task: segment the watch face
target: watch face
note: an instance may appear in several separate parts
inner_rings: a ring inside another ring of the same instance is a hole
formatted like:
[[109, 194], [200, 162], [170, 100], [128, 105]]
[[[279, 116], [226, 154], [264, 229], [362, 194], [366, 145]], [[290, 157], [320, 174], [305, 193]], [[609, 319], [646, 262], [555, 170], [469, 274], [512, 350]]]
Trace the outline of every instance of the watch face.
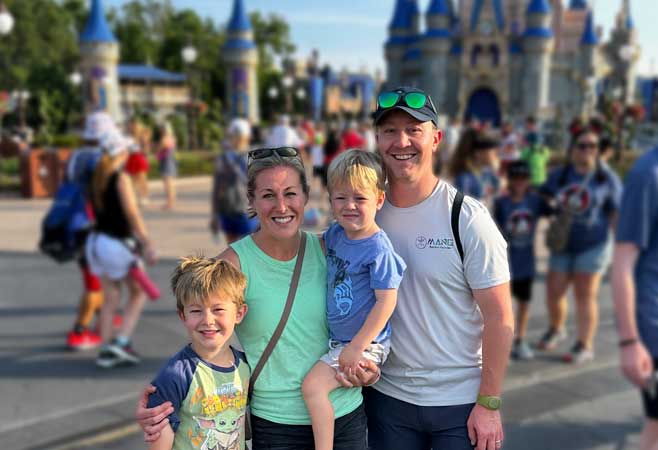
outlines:
[[501, 401], [500, 399], [496, 398], [491, 398], [488, 400], [489, 408], [492, 409], [497, 409], [500, 407]]

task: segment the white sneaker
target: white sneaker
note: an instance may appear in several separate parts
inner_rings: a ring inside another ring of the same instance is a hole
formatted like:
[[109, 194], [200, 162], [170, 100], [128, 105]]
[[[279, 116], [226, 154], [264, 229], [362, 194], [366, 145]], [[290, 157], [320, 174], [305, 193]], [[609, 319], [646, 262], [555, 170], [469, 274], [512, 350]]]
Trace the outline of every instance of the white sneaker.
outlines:
[[513, 349], [511, 355], [513, 359], [522, 360], [529, 360], [534, 358], [534, 353], [527, 342], [525, 340], [521, 340], [514, 343]]

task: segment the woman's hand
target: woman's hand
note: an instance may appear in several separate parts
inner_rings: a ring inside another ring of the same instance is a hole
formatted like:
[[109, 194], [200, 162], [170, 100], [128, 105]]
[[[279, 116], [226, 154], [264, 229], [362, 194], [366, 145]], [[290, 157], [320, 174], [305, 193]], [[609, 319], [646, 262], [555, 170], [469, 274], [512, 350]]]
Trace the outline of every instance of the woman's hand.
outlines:
[[169, 424], [168, 416], [174, 412], [173, 406], [169, 401], [153, 408], [147, 408], [148, 402], [148, 396], [157, 390], [154, 386], [149, 385], [142, 392], [138, 402], [135, 414], [138, 423], [144, 432], [144, 440], [147, 442], [155, 442], [160, 436], [160, 431]]
[[340, 384], [343, 387], [349, 388], [354, 387], [369, 386], [377, 382], [381, 374], [380, 369], [373, 361], [365, 359], [360, 361], [356, 371], [347, 370], [349, 371], [345, 374], [337, 370], [336, 379]]
[[152, 265], [156, 263], [158, 258], [155, 250], [149, 241], [144, 246], [144, 258], [145, 260], [148, 265]]

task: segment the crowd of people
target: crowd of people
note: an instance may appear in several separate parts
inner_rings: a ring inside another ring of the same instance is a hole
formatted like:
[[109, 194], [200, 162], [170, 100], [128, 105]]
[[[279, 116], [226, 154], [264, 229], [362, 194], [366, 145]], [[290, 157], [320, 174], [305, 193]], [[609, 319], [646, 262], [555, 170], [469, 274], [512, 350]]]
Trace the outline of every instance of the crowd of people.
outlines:
[[[612, 259], [615, 227], [618, 223], [614, 278], [624, 372], [639, 388], [647, 388], [656, 365], [658, 309], [656, 287], [657, 210], [656, 149], [646, 159], [627, 191], [607, 161], [612, 139], [595, 126], [574, 126], [567, 153], [562, 157], [544, 145], [537, 121], [529, 116], [520, 131], [507, 122], [498, 131], [474, 121], [463, 126], [454, 119], [441, 131], [439, 114], [428, 95], [419, 88], [399, 87], [379, 94], [372, 124], [317, 123], [280, 116], [271, 130], [260, 131], [244, 119], [233, 119], [226, 128], [226, 139], [216, 164], [211, 193], [210, 231], [224, 234], [229, 247], [215, 257], [184, 257], [171, 278], [179, 315], [191, 342], [169, 360], [140, 398], [136, 415], [152, 448], [243, 448], [248, 433], [254, 449], [472, 449], [500, 449], [505, 441], [500, 411], [503, 380], [509, 359], [530, 360], [537, 351], [553, 351], [566, 338], [567, 290], [573, 284], [577, 333], [563, 361], [578, 365], [593, 360], [598, 317], [598, 289]], [[100, 312], [101, 349], [96, 364], [106, 368], [140, 362], [129, 341], [144, 304], [144, 288], [130, 276], [132, 266], [157, 259], [137, 204], [147, 195], [140, 183], [145, 161], [128, 150], [143, 147], [145, 132], [131, 123], [132, 141], [117, 133], [103, 134], [88, 142], [103, 151], [88, 194], [97, 224], [87, 241], [81, 264], [85, 275], [101, 278], [105, 300], [93, 303]], [[535, 242], [541, 218], [547, 218], [546, 330], [536, 342], [528, 342], [528, 319], [536, 268]], [[164, 125], [157, 149], [169, 209], [175, 206], [175, 137]], [[334, 221], [319, 235], [301, 229], [311, 191], [321, 192]], [[642, 450], [655, 449], [658, 433], [658, 398], [648, 390], [643, 394], [647, 417]], [[113, 323], [122, 283], [128, 287], [129, 297], [119, 329]], [[88, 327], [90, 310], [82, 308], [75, 330]], [[647, 315], [636, 321], [635, 309]], [[234, 330], [241, 347], [235, 347]]]

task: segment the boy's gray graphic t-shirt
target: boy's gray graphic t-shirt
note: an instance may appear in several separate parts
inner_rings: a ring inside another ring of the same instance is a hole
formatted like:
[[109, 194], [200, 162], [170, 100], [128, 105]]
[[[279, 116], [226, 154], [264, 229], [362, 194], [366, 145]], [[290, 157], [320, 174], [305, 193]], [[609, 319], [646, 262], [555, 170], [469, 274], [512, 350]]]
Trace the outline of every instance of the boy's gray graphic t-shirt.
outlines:
[[377, 216], [377, 222], [387, 234], [397, 252], [408, 266], [399, 288], [397, 307], [391, 319], [392, 334], [390, 355], [382, 368], [382, 378], [373, 388], [397, 399], [420, 406], [445, 406], [475, 402], [479, 388], [481, 373], [483, 319], [479, 308], [473, 297], [472, 290], [489, 288], [508, 282], [510, 278], [506, 243], [486, 208], [479, 202], [470, 197], [465, 197], [460, 216], [459, 228], [465, 256], [462, 264], [451, 230], [450, 211], [457, 189], [440, 180], [433, 193], [419, 204], [406, 208], [397, 208], [387, 201]]

